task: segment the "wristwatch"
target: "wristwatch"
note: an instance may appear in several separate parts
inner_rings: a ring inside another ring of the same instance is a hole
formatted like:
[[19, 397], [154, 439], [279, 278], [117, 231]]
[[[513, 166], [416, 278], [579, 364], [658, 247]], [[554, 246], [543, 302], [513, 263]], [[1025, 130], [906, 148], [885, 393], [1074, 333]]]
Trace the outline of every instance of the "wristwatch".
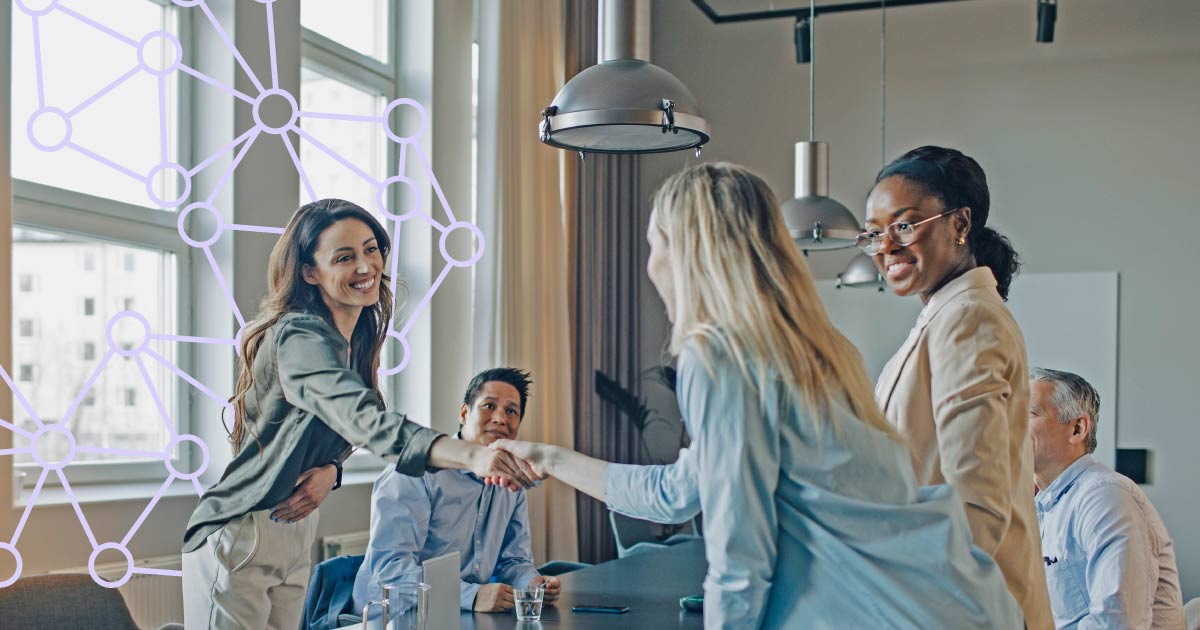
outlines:
[[343, 470], [342, 463], [336, 459], [333, 460], [328, 463], [334, 465], [337, 471], [337, 475], [336, 479], [335, 484], [331, 490], [336, 490], [340, 488], [342, 484]]

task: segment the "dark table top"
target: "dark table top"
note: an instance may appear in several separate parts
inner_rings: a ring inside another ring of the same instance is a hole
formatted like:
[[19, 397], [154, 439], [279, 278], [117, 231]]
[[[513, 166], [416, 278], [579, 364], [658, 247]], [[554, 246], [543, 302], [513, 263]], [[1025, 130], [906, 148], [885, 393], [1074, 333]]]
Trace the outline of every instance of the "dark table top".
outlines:
[[[638, 554], [562, 575], [562, 593], [554, 606], [545, 606], [540, 624], [516, 621], [515, 613], [464, 613], [461, 618], [461, 630], [484, 630], [549, 628], [578, 629], [623, 628], [628, 630], [648, 628], [659, 629], [699, 629], [703, 627], [702, 613], [681, 611], [678, 601], [681, 597], [701, 594], [706, 565], [702, 541], [693, 541], [665, 549]], [[571, 611], [573, 605], [627, 606], [630, 610], [623, 614], [577, 613]]]

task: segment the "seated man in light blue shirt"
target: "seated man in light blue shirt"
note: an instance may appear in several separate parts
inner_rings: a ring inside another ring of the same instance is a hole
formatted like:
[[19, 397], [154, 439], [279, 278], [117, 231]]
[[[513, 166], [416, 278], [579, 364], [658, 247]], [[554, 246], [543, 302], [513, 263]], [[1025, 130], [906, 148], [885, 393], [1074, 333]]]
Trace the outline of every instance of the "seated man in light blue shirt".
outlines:
[[[532, 559], [527, 500], [524, 491], [512, 492], [500, 486], [488, 485], [468, 471], [446, 469], [413, 478], [388, 469], [376, 480], [373, 491], [369, 548], [353, 585], [354, 610], [361, 610], [368, 601], [380, 599], [382, 584], [413, 580], [412, 572], [426, 560], [456, 551], [460, 554], [460, 609], [487, 612], [511, 610], [514, 606], [513, 588], [541, 584], [545, 587], [545, 602], [552, 603], [559, 595], [560, 583], [558, 578], [538, 575]], [[459, 438], [485, 445], [497, 440], [515, 438], [524, 415], [530, 382], [528, 372], [511, 368], [496, 368], [481, 372], [469, 382], [461, 409]]]
[[1031, 372], [1030, 428], [1034, 449], [1037, 511], [1041, 529], [1041, 545], [1055, 623], [1058, 629], [1183, 628], [1182, 597], [1172, 540], [1158, 514], [1142, 490], [1134, 482], [1090, 457], [1095, 448], [1100, 395], [1080, 376], [1062, 371], [1034, 368]]

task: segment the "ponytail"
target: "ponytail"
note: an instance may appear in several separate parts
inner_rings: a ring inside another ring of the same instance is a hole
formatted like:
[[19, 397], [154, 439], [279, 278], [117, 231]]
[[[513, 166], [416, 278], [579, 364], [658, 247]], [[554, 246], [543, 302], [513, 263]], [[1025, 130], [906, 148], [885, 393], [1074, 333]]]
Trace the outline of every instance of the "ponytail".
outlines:
[[990, 268], [997, 282], [997, 290], [1003, 300], [1007, 300], [1011, 281], [1018, 272], [1021, 264], [1019, 257], [1008, 238], [989, 227], [983, 227], [972, 235], [972, 250], [978, 264]]

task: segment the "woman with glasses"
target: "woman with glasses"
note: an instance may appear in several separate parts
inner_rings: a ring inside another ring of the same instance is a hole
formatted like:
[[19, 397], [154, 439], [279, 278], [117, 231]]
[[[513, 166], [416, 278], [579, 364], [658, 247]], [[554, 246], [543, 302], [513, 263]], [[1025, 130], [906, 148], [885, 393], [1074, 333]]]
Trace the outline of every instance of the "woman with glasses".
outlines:
[[881, 170], [867, 201], [866, 229], [857, 242], [873, 260], [896, 295], [919, 296], [925, 305], [909, 337], [882, 371], [875, 394], [887, 417], [909, 443], [918, 483], [953, 485], [964, 504], [974, 543], [994, 558], [1006, 577], [1008, 588], [1022, 607], [1028, 628], [1053, 627], [1041, 555], [1035, 507], [1032, 451], [1028, 435], [1029, 392], [1025, 344], [1021, 331], [1004, 303], [1020, 261], [1008, 240], [987, 225], [991, 201], [985, 175], [978, 162], [956, 150], [926, 145], [905, 154]]
[[762, 179], [740, 166], [720, 163], [696, 165], [668, 178], [655, 195], [647, 236], [650, 247], [647, 272], [671, 319], [670, 353], [678, 358], [677, 396], [691, 442], [671, 466], [614, 465], [561, 447], [500, 439], [492, 444], [600, 500], [619, 513], [665, 523], [683, 522], [703, 511], [707, 574], [704, 584], [704, 623], [709, 630], [771, 628], [1021, 628], [1020, 611], [995, 563], [972, 544], [961, 504], [948, 486], [918, 487], [907, 450], [876, 404], [859, 353], [829, 320], [806, 264], [786, 229], [777, 200]]

